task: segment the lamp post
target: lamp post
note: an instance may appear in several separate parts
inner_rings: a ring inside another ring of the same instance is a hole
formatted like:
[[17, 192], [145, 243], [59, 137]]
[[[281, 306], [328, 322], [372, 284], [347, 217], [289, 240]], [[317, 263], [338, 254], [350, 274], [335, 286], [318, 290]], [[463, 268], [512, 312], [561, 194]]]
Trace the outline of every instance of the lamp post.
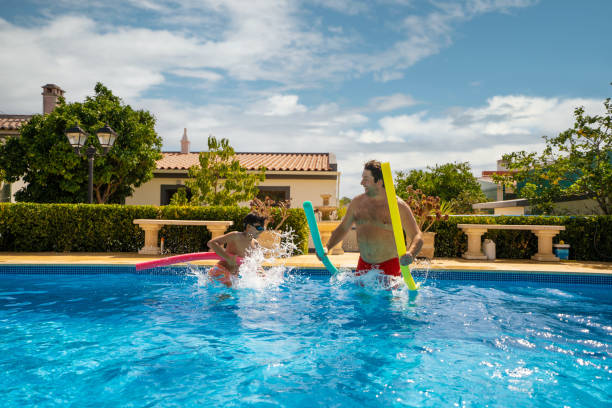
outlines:
[[[82, 155], [82, 148], [85, 144], [89, 136], [83, 129], [78, 126], [74, 126], [74, 127], [67, 129], [65, 133], [70, 143], [74, 149], [75, 153]], [[107, 154], [112, 147], [117, 137], [117, 133], [105, 123], [105, 126], [97, 130], [96, 134], [103, 150], [102, 155]], [[93, 203], [93, 172], [94, 158], [97, 153], [97, 148], [90, 144], [85, 151], [86, 156], [88, 159], [89, 171], [88, 196], [90, 205]]]

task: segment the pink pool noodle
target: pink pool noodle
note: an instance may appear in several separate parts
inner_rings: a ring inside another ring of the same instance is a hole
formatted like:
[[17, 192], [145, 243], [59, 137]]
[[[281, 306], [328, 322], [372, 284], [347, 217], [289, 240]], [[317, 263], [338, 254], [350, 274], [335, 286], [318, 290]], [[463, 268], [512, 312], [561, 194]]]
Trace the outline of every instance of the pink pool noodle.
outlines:
[[[139, 263], [135, 265], [137, 271], [170, 265], [173, 264], [180, 263], [197, 260], [223, 260], [220, 256], [213, 252], [201, 252], [197, 253], [193, 253], [178, 255], [170, 257]], [[243, 258], [237, 257], [237, 262], [241, 263]]]

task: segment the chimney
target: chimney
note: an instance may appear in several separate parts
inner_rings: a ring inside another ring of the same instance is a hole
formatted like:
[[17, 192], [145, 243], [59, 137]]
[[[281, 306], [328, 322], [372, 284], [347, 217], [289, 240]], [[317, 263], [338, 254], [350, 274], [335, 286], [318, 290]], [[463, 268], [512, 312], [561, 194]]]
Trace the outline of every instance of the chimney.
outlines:
[[184, 132], [183, 136], [181, 140], [181, 153], [184, 154], [188, 154], [189, 152], [190, 142], [187, 137], [187, 130], [188, 129], [184, 128]]
[[44, 89], [42, 93], [43, 97], [43, 114], [48, 114], [52, 112], [58, 104], [58, 100], [60, 96], [63, 96], [64, 92], [60, 87], [54, 84], [47, 84], [41, 87]]

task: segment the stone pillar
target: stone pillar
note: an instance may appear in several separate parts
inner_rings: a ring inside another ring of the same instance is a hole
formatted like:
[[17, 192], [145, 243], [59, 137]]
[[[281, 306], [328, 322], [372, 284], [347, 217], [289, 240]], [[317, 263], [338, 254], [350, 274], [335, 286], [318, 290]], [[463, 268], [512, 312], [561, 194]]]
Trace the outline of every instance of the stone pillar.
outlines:
[[41, 87], [44, 89], [42, 93], [43, 97], [43, 114], [48, 114], [52, 112], [58, 104], [60, 96], [63, 96], [64, 92], [60, 87], [54, 84], [47, 84]]
[[211, 239], [214, 239], [218, 237], [223, 235], [227, 229], [228, 225], [206, 225], [206, 226], [211, 233], [212, 235]]
[[557, 262], [561, 260], [558, 257], [554, 255], [553, 250], [552, 238], [560, 232], [557, 230], [535, 230], [535, 229], [531, 231], [538, 237], [538, 252], [531, 258], [532, 260], [541, 261]]
[[152, 255], [156, 255], [161, 253], [160, 247], [157, 245], [158, 237], [158, 233], [162, 226], [158, 224], [139, 224], [140, 228], [142, 228], [145, 232], [145, 241], [144, 246], [137, 252], [140, 254]]
[[481, 239], [482, 235], [488, 230], [486, 228], [482, 228], [476, 227], [466, 227], [462, 228], [468, 237], [468, 250], [461, 256], [465, 259], [476, 260], [482, 260], [487, 259], [485, 255], [482, 250]]

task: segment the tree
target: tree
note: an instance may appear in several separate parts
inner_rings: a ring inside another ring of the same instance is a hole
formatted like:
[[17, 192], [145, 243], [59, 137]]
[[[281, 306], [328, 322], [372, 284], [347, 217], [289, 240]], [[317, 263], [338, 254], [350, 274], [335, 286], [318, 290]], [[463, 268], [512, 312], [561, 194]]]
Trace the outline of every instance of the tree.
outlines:
[[265, 167], [261, 167], [258, 173], [250, 173], [240, 165], [234, 150], [229, 144], [229, 140], [224, 138], [217, 140], [212, 134], [208, 139], [208, 151], [199, 153], [199, 166], [192, 166], [189, 170], [189, 178], [186, 182], [186, 186], [190, 189], [192, 196], [188, 201], [184, 188], [172, 197], [171, 204], [176, 205], [184, 204], [199, 205], [236, 205], [241, 202], [253, 200], [258, 192], [257, 186], [260, 182], [265, 180]]
[[399, 196], [404, 199], [408, 199], [408, 187], [421, 190], [424, 195], [438, 197], [444, 202], [448, 202], [454, 211], [460, 213], [469, 213], [473, 212], [471, 204], [488, 200], [482, 191], [480, 185], [471, 172], [471, 167], [467, 161], [461, 163], [449, 163], [433, 167], [428, 166], [426, 170], [411, 170], [408, 172], [400, 171], [396, 172], [395, 186]]
[[67, 103], [61, 97], [59, 106], [49, 115], [34, 115], [30, 121], [21, 127], [19, 136], [11, 137], [0, 148], [0, 171], [4, 172], [7, 181], [14, 182], [22, 177], [27, 185], [15, 194], [17, 201], [74, 203], [87, 201], [88, 171], [87, 158], [75, 154], [64, 133], [67, 128], [78, 125], [91, 135], [86, 143], [101, 149], [95, 131], [107, 124], [119, 134], [112, 149], [104, 156], [96, 156], [94, 163], [94, 188], [95, 200], [99, 203], [119, 203], [132, 194], [134, 189], [153, 177], [156, 161], [161, 158], [161, 139], [154, 130], [155, 118], [148, 111], [131, 109], [101, 83], [96, 83], [94, 97], [87, 97], [83, 103]]
[[520, 151], [504, 155], [503, 159], [507, 161], [506, 167], [515, 173], [509, 175], [495, 177], [495, 181], [507, 185], [516, 185], [518, 195], [528, 199], [536, 212], [551, 213], [553, 202], [563, 198], [583, 197], [592, 199], [597, 202], [604, 214], [612, 215], [612, 107], [611, 98], [604, 100], [605, 115], [587, 116], [582, 106], [574, 110], [575, 122], [573, 127], [552, 138], [544, 136], [546, 147], [541, 154]]
[[352, 200], [351, 199], [351, 198], [345, 196], [341, 198], [339, 202], [341, 208], [342, 207], [348, 206]]

